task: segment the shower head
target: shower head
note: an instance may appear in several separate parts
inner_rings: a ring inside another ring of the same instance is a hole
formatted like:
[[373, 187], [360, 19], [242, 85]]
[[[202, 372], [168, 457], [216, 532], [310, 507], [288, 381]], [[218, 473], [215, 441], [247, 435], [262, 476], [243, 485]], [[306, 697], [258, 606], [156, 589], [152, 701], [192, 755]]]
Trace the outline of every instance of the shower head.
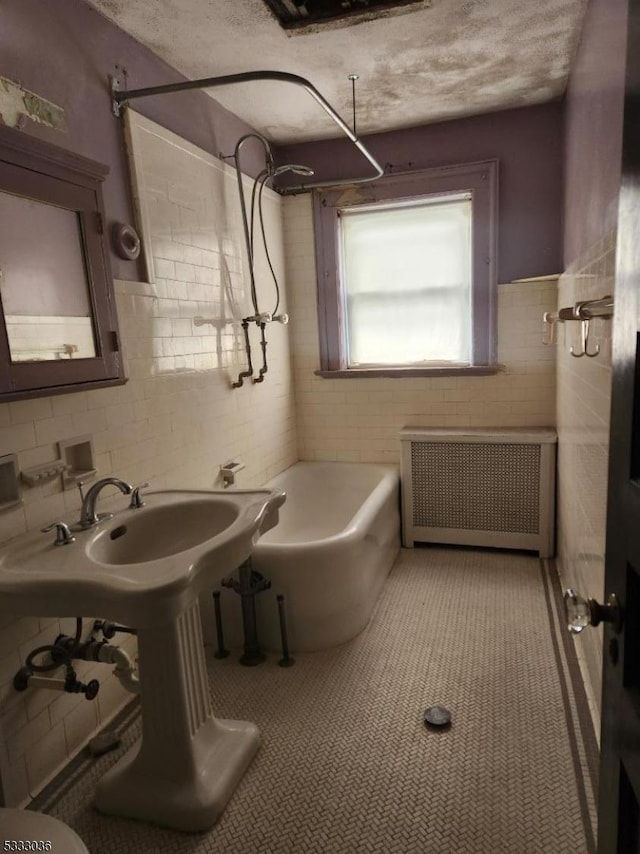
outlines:
[[272, 177], [276, 177], [284, 173], [289, 171], [295, 174], [309, 177], [315, 174], [313, 169], [307, 166], [298, 164], [286, 164], [276, 168], [272, 173]]

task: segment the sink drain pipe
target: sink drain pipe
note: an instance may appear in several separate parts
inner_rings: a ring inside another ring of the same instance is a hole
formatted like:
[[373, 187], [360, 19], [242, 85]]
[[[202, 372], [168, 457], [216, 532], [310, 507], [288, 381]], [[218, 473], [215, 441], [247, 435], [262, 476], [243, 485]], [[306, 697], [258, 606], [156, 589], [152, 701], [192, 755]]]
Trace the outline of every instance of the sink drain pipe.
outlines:
[[117, 633], [124, 633], [132, 635], [137, 635], [137, 630], [133, 628], [126, 626], [107, 620], [94, 620], [93, 631], [96, 632], [100, 631], [107, 640], [111, 640], [115, 635]]
[[224, 646], [224, 640], [221, 611], [220, 598], [221, 594], [219, 590], [214, 590], [213, 593], [215, 623], [217, 642], [217, 647], [214, 656], [217, 659], [227, 658], [230, 653]]
[[68, 653], [72, 659], [91, 661], [116, 665], [113, 672], [124, 688], [131, 693], [140, 694], [140, 683], [133, 663], [126, 651], [105, 641], [99, 641], [91, 639], [84, 643], [77, 645], [71, 636], [61, 635], [56, 639], [55, 645]]
[[285, 610], [284, 599], [284, 595], [280, 594], [276, 596], [278, 607], [281, 639], [282, 651], [282, 657], [278, 662], [279, 667], [291, 667], [296, 662], [289, 654], [288, 635], [287, 630]]
[[229, 576], [221, 581], [222, 586], [232, 589], [241, 596], [241, 602], [244, 639], [244, 651], [239, 661], [246, 666], [252, 666], [262, 663], [266, 657], [260, 648], [257, 636], [257, 630], [255, 600], [255, 594], [270, 588], [271, 582], [258, 572], [252, 569], [251, 556], [238, 569], [238, 579]]

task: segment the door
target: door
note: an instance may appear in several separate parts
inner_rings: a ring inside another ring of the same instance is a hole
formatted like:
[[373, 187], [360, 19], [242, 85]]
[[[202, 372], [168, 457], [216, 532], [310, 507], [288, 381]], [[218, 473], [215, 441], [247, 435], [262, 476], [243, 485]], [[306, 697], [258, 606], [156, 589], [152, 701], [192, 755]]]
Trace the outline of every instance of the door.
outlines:
[[630, 0], [624, 119], [622, 179], [618, 216], [618, 231], [612, 366], [612, 393], [605, 585], [605, 598], [615, 594], [620, 604], [621, 625], [616, 625], [615, 607], [599, 614], [605, 619], [602, 720], [598, 848], [599, 854], [638, 854], [640, 850], [640, 0]]

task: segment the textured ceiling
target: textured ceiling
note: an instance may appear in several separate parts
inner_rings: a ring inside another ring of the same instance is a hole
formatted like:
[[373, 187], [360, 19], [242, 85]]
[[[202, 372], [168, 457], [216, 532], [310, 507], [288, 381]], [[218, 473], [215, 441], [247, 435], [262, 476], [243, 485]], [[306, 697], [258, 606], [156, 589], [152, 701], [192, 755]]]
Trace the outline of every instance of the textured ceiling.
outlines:
[[[357, 73], [358, 133], [369, 133], [548, 101], [564, 93], [570, 64], [577, 46], [587, 0], [432, 0], [432, 6], [376, 19], [302, 32], [284, 32], [261, 0], [107, 0], [90, 0], [92, 5], [190, 79], [266, 68], [306, 76], [348, 121], [351, 116], [351, 86], [347, 75]], [[338, 136], [334, 124], [305, 92], [287, 84], [259, 82], [212, 90], [212, 97], [277, 143]], [[149, 81], [131, 80], [132, 87], [149, 85]]]

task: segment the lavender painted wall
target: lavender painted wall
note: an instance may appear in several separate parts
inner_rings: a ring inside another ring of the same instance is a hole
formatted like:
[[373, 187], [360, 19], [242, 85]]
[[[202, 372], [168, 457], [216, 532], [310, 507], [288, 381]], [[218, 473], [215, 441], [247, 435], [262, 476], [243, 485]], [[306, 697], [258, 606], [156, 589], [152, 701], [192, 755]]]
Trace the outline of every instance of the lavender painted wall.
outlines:
[[[133, 218], [121, 122], [111, 113], [108, 77], [118, 65], [127, 69], [129, 89], [183, 80], [181, 75], [81, 0], [3, 0], [0, 30], [0, 74], [64, 108], [67, 122], [67, 132], [47, 128], [27, 120], [23, 131], [108, 165], [112, 171], [105, 182], [105, 204], [109, 221], [132, 222]], [[232, 152], [238, 137], [251, 129], [201, 91], [156, 97], [136, 102], [136, 110], [215, 155]], [[140, 270], [136, 262], [126, 262], [112, 254], [113, 274], [119, 278], [138, 279]], [[242, 168], [255, 173], [263, 160], [247, 146]], [[213, 57], [211, 74], [217, 72]]]
[[[562, 105], [558, 102], [539, 106], [516, 109], [370, 136], [364, 141], [382, 165], [392, 164], [394, 171], [425, 168], [497, 158], [500, 164], [499, 190], [498, 275], [500, 281], [557, 273], [562, 270]], [[278, 152], [279, 163], [294, 162], [307, 164], [313, 167], [319, 180], [366, 175], [366, 162], [347, 140], [327, 140], [281, 147]]]
[[621, 167], [622, 129], [628, 0], [591, 0], [584, 23], [580, 46], [573, 64], [566, 97], [565, 122], [565, 184], [564, 263], [565, 268], [574, 262], [590, 247], [615, 226]]

